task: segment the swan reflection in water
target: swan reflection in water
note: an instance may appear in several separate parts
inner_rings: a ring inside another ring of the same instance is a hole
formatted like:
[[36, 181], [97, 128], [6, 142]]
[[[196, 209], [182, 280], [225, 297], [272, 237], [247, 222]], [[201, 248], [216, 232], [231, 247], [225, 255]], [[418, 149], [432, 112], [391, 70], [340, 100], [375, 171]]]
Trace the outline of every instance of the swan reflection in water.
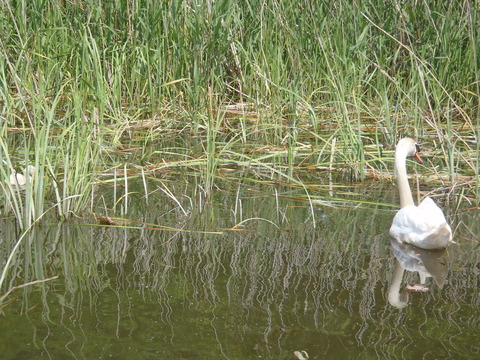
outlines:
[[[395, 264], [393, 274], [388, 293], [388, 300], [391, 305], [400, 309], [408, 306], [408, 295], [407, 288], [401, 286], [403, 275], [405, 270], [413, 272], [418, 272], [420, 279], [420, 284], [425, 285], [427, 278], [431, 277], [437, 286], [442, 289], [446, 279], [448, 269], [446, 263], [446, 249], [425, 250], [406, 243], [401, 243], [391, 238], [392, 251], [394, 256]], [[419, 290], [424, 291], [426, 287], [420, 287]]]

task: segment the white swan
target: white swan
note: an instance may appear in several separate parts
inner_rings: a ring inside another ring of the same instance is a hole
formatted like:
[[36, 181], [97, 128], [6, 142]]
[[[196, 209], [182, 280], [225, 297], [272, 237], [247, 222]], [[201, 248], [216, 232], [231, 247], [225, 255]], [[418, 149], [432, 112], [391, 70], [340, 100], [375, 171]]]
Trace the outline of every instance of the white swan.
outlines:
[[27, 181], [27, 176], [31, 182], [31, 180], [33, 176], [35, 168], [31, 165], [28, 165], [25, 172], [26, 175], [17, 172], [13, 170], [10, 176], [10, 185], [19, 189], [25, 189]]
[[423, 200], [417, 208], [414, 203], [408, 180], [406, 168], [406, 160], [407, 156], [411, 156], [420, 163], [424, 163], [419, 155], [419, 147], [413, 139], [409, 138], [402, 138], [396, 146], [395, 157], [395, 168], [397, 179], [401, 208], [394, 217], [392, 225], [390, 229], [390, 235], [398, 241], [402, 243], [409, 243], [423, 249], [435, 249], [447, 247], [452, 238], [452, 234], [450, 226], [446, 222], [445, 217], [441, 209], [436, 205], [432, 199], [428, 197]]

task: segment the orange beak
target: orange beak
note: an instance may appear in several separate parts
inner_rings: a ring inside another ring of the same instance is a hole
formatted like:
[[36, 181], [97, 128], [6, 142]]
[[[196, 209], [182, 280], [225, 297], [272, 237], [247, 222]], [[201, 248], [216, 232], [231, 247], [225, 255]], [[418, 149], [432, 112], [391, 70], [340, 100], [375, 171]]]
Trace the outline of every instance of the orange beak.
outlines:
[[420, 156], [418, 151], [417, 151], [414, 156], [414, 158], [413, 156], [414, 160], [416, 160], [418, 163], [423, 164], [423, 161]]

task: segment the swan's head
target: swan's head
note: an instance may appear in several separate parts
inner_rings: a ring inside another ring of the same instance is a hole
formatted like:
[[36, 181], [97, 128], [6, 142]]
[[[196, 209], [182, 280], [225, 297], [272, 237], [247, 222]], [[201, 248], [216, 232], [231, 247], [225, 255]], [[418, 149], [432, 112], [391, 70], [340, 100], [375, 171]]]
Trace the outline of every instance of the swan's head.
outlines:
[[26, 169], [26, 173], [30, 175], [31, 176], [33, 176], [35, 171], [35, 167], [32, 165], [28, 165], [28, 167]]
[[419, 154], [420, 150], [420, 146], [416, 143], [414, 139], [410, 138], [402, 138], [398, 143], [396, 147], [396, 154], [401, 155], [401, 156], [406, 158], [408, 156], [413, 157], [417, 162], [422, 163], [424, 163]]

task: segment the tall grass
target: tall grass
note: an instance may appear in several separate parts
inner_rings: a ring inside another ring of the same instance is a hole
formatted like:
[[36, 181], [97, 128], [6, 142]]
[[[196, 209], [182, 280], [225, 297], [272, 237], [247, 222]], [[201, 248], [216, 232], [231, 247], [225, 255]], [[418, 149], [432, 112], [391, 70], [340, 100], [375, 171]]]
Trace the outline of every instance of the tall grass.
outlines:
[[[191, 155], [204, 170], [205, 188], [211, 189], [222, 157], [231, 161], [234, 152], [238, 162], [261, 165], [273, 174], [279, 171], [284, 178], [295, 179], [294, 172], [299, 166], [313, 167], [317, 165], [348, 174], [352, 180], [364, 179], [369, 169], [385, 169], [382, 146], [392, 147], [400, 136], [413, 135], [435, 147], [437, 173], [443, 169], [453, 180], [455, 174], [478, 175], [479, 76], [477, 51], [479, 36], [476, 4], [468, 2], [407, 2], [395, 6], [374, 0], [363, 2], [302, 0], [297, 2], [249, 0], [241, 3], [231, 0], [197, 2], [192, 1], [48, 2], [22, 1], [2, 3], [0, 51], [0, 119], [2, 159], [17, 169], [31, 163], [36, 166], [35, 181], [22, 193], [3, 185], [3, 214], [12, 209], [24, 230], [52, 204], [61, 218], [87, 210], [93, 198], [97, 174], [106, 167], [119, 165], [110, 155], [118, 146], [142, 145], [139, 158], [147, 159], [156, 153], [148, 146], [167, 136], [200, 137], [203, 150]], [[248, 106], [240, 106], [237, 119], [223, 118], [223, 107], [238, 103], [253, 106], [253, 116], [248, 116]], [[193, 149], [186, 140], [184, 150], [170, 154], [170, 160], [177, 160]], [[234, 151], [221, 151], [226, 143], [229, 150], [233, 140], [238, 146]], [[4, 181], [9, 177], [10, 168], [0, 171]], [[475, 187], [478, 201], [478, 182]]]

